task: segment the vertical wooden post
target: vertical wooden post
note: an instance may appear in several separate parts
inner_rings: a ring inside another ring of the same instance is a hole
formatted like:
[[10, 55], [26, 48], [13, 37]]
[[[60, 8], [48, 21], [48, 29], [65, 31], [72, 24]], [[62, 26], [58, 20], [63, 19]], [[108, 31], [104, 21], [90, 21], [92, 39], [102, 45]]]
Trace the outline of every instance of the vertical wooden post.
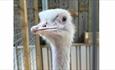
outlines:
[[20, 0], [20, 11], [22, 24], [22, 30], [23, 44], [23, 49], [24, 57], [23, 55], [24, 65], [24, 70], [31, 70], [30, 60], [29, 47], [29, 39], [28, 26], [27, 12], [27, 7], [26, 3], [27, 5], [26, 0]]
[[[39, 37], [41, 37], [39, 35], [35, 35], [35, 41], [36, 55], [36, 64], [37, 70], [43, 70], [42, 67], [43, 65], [42, 60], [43, 62], [42, 57], [42, 49], [40, 45], [40, 41]], [[33, 23], [38, 23], [38, 11], [39, 13], [38, 9], [39, 11], [38, 6], [38, 0], [34, 0], [34, 8], [35, 22]]]

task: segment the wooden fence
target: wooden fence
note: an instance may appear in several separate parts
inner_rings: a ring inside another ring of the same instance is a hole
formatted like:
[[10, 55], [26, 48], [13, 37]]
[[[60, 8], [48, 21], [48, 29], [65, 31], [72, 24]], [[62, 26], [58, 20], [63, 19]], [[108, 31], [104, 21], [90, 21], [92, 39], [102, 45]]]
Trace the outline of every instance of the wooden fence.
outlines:
[[[35, 45], [29, 45], [28, 47], [30, 50], [29, 49], [30, 53], [29, 55], [24, 55], [25, 51], [24, 53], [25, 50], [22, 49], [24, 49], [23, 46], [20, 46], [14, 47], [14, 70], [26, 70], [26, 66], [24, 66], [24, 61], [26, 60], [23, 60], [25, 56], [26, 57], [30, 58], [30, 61], [27, 61], [31, 64], [30, 65], [28, 64], [26, 65], [30, 66], [30, 70], [39, 70], [39, 67], [41, 68], [40, 70], [52, 70], [51, 67], [52, 69], [52, 64], [51, 53], [50, 49], [51, 48], [47, 47], [51, 45], [47, 45], [41, 46], [41, 53], [39, 57], [42, 58], [40, 62], [38, 63], [37, 64], [37, 59], [40, 59], [38, 58], [37, 58], [36, 53], [39, 53], [35, 51], [37, 50], [36, 49]], [[73, 43], [73, 45], [71, 47], [70, 62], [70, 66], [71, 70], [93, 70], [93, 52], [92, 37], [92, 33], [90, 33], [86, 32], [85, 35], [85, 43]], [[97, 70], [99, 69], [99, 45], [98, 41], [99, 42], [98, 36], [99, 36], [97, 32], [97, 42], [98, 40], [96, 47], [96, 54], [98, 55], [95, 55], [97, 63], [96, 65]]]
[[[93, 58], [92, 60], [93, 54], [92, 55], [93, 51], [93, 47], [92, 45], [80, 44], [73, 44], [71, 48], [70, 61], [70, 66], [71, 70], [93, 70], [92, 68]], [[14, 59], [15, 60], [14, 64], [15, 62], [14, 67], [15, 67], [14, 70], [25, 70], [23, 58], [24, 58], [23, 55], [24, 57], [23, 52], [24, 54], [23, 49], [23, 47], [21, 46], [16, 47], [18, 48], [14, 48], [15, 52], [14, 50], [14, 56], [15, 54]], [[51, 57], [51, 53], [50, 48], [46, 47], [49, 45], [45, 46], [43, 46], [42, 51], [42, 55], [41, 55], [43, 59], [41, 60], [43, 65], [42, 70], [52, 70], [51, 67], [52, 69], [52, 64], [51, 64], [52, 62]], [[35, 45], [31, 45], [29, 46], [30, 48], [30, 57], [31, 61], [30, 59], [31, 66], [31, 70], [38, 70], [36, 66], [38, 65], [35, 65], [39, 63], [36, 63], [36, 52]], [[94, 55], [97, 56], [97, 62], [99, 62], [99, 57], [98, 57], [99, 55]], [[99, 47], [97, 47], [97, 54], [99, 53]], [[17, 55], [16, 53], [17, 51]], [[98, 66], [98, 64], [96, 65]], [[96, 68], [98, 69], [98, 67]]]

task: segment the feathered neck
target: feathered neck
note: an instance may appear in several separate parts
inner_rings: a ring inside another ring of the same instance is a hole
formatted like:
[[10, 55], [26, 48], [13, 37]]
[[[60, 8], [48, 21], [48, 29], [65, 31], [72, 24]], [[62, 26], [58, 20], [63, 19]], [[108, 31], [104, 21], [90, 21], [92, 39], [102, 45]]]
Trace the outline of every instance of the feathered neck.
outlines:
[[52, 59], [52, 67], [53, 65], [52, 70], [70, 70], [70, 46], [72, 46], [67, 44], [63, 45], [65, 44], [61, 45], [57, 44], [59, 45], [51, 45], [52, 57], [53, 61]]

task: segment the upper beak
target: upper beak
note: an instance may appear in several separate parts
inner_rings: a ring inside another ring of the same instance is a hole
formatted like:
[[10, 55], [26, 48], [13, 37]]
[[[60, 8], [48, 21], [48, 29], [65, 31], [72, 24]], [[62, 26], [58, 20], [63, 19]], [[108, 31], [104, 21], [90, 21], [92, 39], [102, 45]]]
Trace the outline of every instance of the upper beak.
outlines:
[[33, 33], [44, 31], [48, 31], [55, 30], [58, 28], [55, 26], [47, 26], [47, 24], [43, 23], [39, 23], [39, 24], [32, 27], [31, 30]]

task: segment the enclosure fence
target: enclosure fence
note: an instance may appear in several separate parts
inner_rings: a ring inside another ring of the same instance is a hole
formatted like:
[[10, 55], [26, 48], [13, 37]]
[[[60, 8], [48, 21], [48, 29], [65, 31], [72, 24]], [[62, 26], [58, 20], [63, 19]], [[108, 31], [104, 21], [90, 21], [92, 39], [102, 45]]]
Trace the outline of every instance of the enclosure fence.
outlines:
[[[87, 33], [86, 31], [85, 40], [86, 40], [85, 43], [73, 43], [72, 47], [71, 45], [70, 58], [70, 70], [94, 70], [92, 69], [93, 65], [92, 67], [93, 63], [93, 47], [91, 39], [92, 33]], [[42, 70], [52, 70], [52, 59], [51, 52], [49, 46], [51, 45], [44, 45], [43, 47], [42, 45], [41, 52], [41, 56], [38, 57], [42, 58], [41, 61], [41, 63], [39, 63], [40, 64], [44, 64], [43, 65], [39, 65], [41, 66]], [[16, 46], [18, 47], [14, 47], [14, 70], [25, 70], [24, 62], [23, 58], [26, 57], [28, 57], [28, 55], [24, 55], [24, 51], [23, 48], [24, 50], [23, 46]], [[29, 70], [40, 70], [36, 68], [38, 67], [37, 66], [40, 66], [38, 65], [37, 65], [38, 63], [35, 63], [37, 62], [36, 59], [36, 50], [35, 45], [29, 45], [30, 52], [29, 56], [30, 60], [29, 63], [30, 61], [30, 67], [31, 69]], [[97, 54], [98, 55], [95, 55], [97, 63], [96, 67], [97, 69], [98, 70], [99, 66], [98, 64], [99, 60], [99, 43], [97, 43], [97, 48], [96, 46]], [[98, 32], [97, 35], [98, 37]], [[97, 40], [98, 42], [98, 39]]]
[[[93, 51], [93, 47], [92, 45], [80, 44], [73, 44], [71, 48], [70, 61], [70, 70], [93, 70], [92, 67], [93, 59], [92, 61], [93, 53], [92, 55]], [[52, 67], [51, 53], [50, 48], [47, 47], [48, 45], [47, 46], [43, 46], [42, 51], [42, 59], [43, 57], [42, 62], [43, 66], [43, 70], [53, 70], [51, 69]], [[15, 62], [14, 67], [15, 67], [14, 70], [25, 70], [24, 68], [23, 55], [24, 57], [23, 52], [23, 47], [21, 46], [17, 46], [19, 47], [13, 49], [15, 50], [14, 53], [18, 53], [13, 55], [15, 55], [14, 58], [15, 61], [14, 64]], [[30, 48], [30, 57], [31, 61], [30, 59], [31, 65], [31, 70], [37, 70], [36, 63], [36, 57], [35, 53], [36, 55], [35, 50], [36, 52], [35, 47], [36, 46], [32, 45], [28, 48]], [[99, 47], [97, 47], [97, 54], [99, 53]], [[98, 58], [99, 58], [98, 56], [99, 55], [94, 55], [97, 56], [97, 63], [99, 61]]]

